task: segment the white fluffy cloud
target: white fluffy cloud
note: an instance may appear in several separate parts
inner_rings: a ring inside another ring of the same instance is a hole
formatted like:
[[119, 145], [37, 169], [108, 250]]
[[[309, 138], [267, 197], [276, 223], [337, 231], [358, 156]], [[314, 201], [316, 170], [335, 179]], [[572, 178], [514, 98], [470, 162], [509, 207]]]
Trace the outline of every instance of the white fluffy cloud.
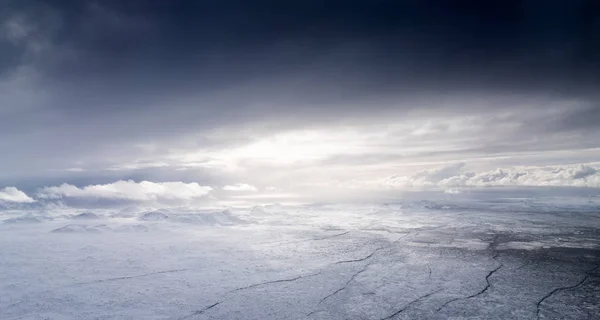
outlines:
[[47, 187], [41, 189], [38, 193], [38, 197], [44, 199], [79, 198], [92, 198], [136, 201], [185, 200], [194, 200], [205, 196], [209, 194], [212, 188], [208, 186], [202, 186], [197, 183], [169, 182], [155, 183], [156, 182], [143, 181], [138, 183], [131, 180], [123, 181], [122, 180], [113, 183], [100, 185], [91, 185], [81, 188], [68, 184], [63, 184], [59, 186]]
[[384, 181], [384, 185], [388, 187], [411, 188], [434, 188], [479, 187], [502, 186], [525, 186], [548, 187], [583, 187], [600, 188], [600, 166], [596, 164], [586, 164], [555, 166], [538, 166], [502, 168], [484, 172], [472, 172], [463, 170], [464, 164], [460, 163], [432, 170], [425, 170], [411, 176], [392, 176]]
[[20, 190], [14, 187], [6, 187], [2, 189], [0, 189], [0, 202], [24, 203], [31, 203], [36, 201], [30, 197], [26, 194]]
[[223, 190], [230, 191], [250, 191], [254, 192], [258, 191], [257, 188], [251, 185], [243, 183], [237, 183], [239, 184], [231, 185], [227, 185], [223, 187]]

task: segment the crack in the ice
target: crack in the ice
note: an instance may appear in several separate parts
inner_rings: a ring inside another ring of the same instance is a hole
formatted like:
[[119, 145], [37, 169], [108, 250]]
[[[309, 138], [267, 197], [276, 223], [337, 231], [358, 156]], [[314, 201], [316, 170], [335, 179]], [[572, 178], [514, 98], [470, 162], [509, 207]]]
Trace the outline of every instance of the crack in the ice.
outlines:
[[[317, 305], [320, 305], [328, 299], [333, 296], [346, 289], [353, 280], [359, 275], [367, 270], [367, 268], [374, 262], [370, 261], [362, 267], [360, 270], [355, 273], [348, 279], [344, 285], [328, 295], [321, 299]], [[362, 258], [357, 259], [340, 261], [333, 264], [351, 263], [356, 262], [361, 262], [369, 259], [375, 255], [375, 254], [381, 250], [386, 249], [386, 247], [379, 247], [372, 252], [368, 255]], [[393, 244], [397, 243], [397, 242], [411, 234], [413, 232], [408, 232], [391, 243]], [[307, 317], [312, 315], [317, 312], [324, 311], [322, 310], [316, 310], [307, 314]], [[431, 268], [429, 271], [431, 277]]]
[[263, 282], [243, 287], [242, 287], [229, 291], [229, 293], [237, 292], [243, 290], [271, 284], [288, 282], [292, 282], [300, 279], [317, 276], [318, 275], [322, 273], [324, 271], [322, 271], [315, 273], [301, 276], [297, 276], [292, 278], [286, 279], [282, 279], [270, 281]]
[[393, 318], [400, 314], [406, 310], [412, 305], [425, 299], [436, 293], [441, 291], [443, 289], [438, 289], [417, 298], [410, 302], [400, 309], [395, 312], [389, 316], [380, 319], [383, 320], [388, 320]]
[[[503, 264], [499, 262], [500, 264], [499, 266], [489, 272], [488, 273], [485, 278], [486, 282], [486, 286], [483, 289], [476, 293], [465, 297], [461, 297], [452, 299], [446, 302], [436, 310], [436, 314], [437, 313], [451, 303], [452, 303], [459, 300], [464, 300], [474, 298], [485, 293], [491, 286], [489, 279], [493, 274], [503, 267]], [[497, 261], [496, 258], [501, 254], [497, 253], [491, 258]]]
[[486, 284], [485, 288], [478, 292], [478, 293], [471, 295], [465, 298], [468, 299], [473, 298], [480, 295], [484, 293], [489, 289], [491, 285], [489, 281], [489, 278], [497, 271], [501, 268], [502, 268], [502, 264], [496, 268], [488, 273], [489, 274], [485, 277], [486, 283]]
[[352, 275], [346, 282], [343, 286], [330, 294], [323, 298], [322, 298], [318, 304], [319, 305], [321, 304], [329, 298], [346, 289], [351, 282], [359, 275], [367, 270], [367, 269], [372, 263], [373, 262], [369, 262], [360, 270]]
[[[322, 274], [324, 270], [315, 273], [302, 276], [297, 276], [292, 278], [286, 279], [282, 279], [264, 282], [259, 283], [247, 286], [234, 289], [227, 293], [234, 293], [239, 291], [266, 285], [278, 283], [291, 282], [305, 278], [312, 277]], [[319, 303], [320, 304], [330, 297], [342, 291], [360, 274], [366, 271], [366, 269], [370, 266], [372, 262], [369, 262], [360, 270], [351, 277], [342, 288], [339, 289], [322, 299]], [[333, 263], [338, 264], [358, 262], [364, 261], [374, 256], [377, 252], [386, 248], [387, 247], [379, 247], [372, 252], [364, 258], [355, 259], [351, 260], [346, 260]], [[224, 300], [217, 303], [181, 319], [185, 319], [192, 316], [200, 314], [219, 304], [224, 302]], [[391, 244], [396, 243], [400, 240], [412, 233], [408, 231], [404, 236], [400, 237]], [[348, 233], [351, 231], [348, 231], [341, 234], [333, 235], [334, 236], [340, 236]], [[319, 311], [318, 309], [317, 311], [310, 312], [307, 316], [309, 316]]]
[[538, 319], [540, 318], [541, 304], [546, 300], [556, 293], [560, 291], [569, 290], [574, 289], [580, 286], [589, 279], [592, 274], [593, 273], [597, 270], [600, 269], [600, 265], [597, 265], [596, 267], [586, 272], [584, 277], [578, 282], [574, 285], [556, 288], [551, 291], [539, 300], [536, 304], [536, 318]]
[[186, 316], [177, 319], [180, 320], [188, 319], [195, 316], [200, 315], [209, 310], [217, 306], [223, 302], [224, 301], [219, 301], [221, 302], [217, 302], [202, 309], [194, 312]]
[[[340, 264], [357, 262], [361, 262], [367, 260], [377, 253], [379, 251], [387, 248], [390, 246], [383, 246], [385, 247], [380, 247], [376, 249], [368, 255], [362, 258], [347, 260], [340, 261], [333, 263], [336, 264]], [[391, 243], [391, 244], [395, 244], [401, 240], [405, 238], [413, 232], [408, 232]]]
[[[316, 276], [323, 273], [324, 269], [320, 271], [315, 273], [302, 276], [297, 276], [292, 278], [286, 279], [282, 279], [264, 282], [259, 283], [247, 286], [234, 289], [227, 293], [234, 293], [239, 291], [257, 287], [271, 284], [287, 282], [291, 282], [305, 278]], [[320, 304], [330, 297], [344, 290], [348, 285], [352, 281], [361, 273], [365, 271], [372, 262], [368, 262], [360, 271], [356, 273], [348, 280], [344, 286], [321, 300]], [[364, 261], [374, 256], [377, 252], [386, 248], [387, 247], [379, 247], [372, 252], [364, 258], [355, 259], [351, 260], [346, 260], [333, 263], [336, 264], [341, 264], [346, 263], [359, 262]], [[224, 302], [224, 300], [217, 303], [202, 310], [198, 311], [193, 314], [188, 316], [189, 317], [200, 314], [217, 305]], [[410, 234], [410, 232], [405, 235], [394, 241], [393, 243], [397, 242]], [[306, 316], [309, 316], [319, 311], [313, 311]], [[336, 236], [342, 235], [341, 233]]]
[[446, 302], [436, 310], [436, 313], [440, 312], [441, 310], [451, 303], [456, 301], [464, 299], [463, 297], [458, 297], [460, 298], [454, 298]]
[[[276, 283], [291, 282], [304, 278], [311, 277], [318, 275], [322, 273], [322, 271], [319, 272], [302, 276], [298, 276], [293, 278], [276, 280], [263, 282], [231, 290], [231, 291], [227, 292], [228, 294], [237, 292], [243, 290]], [[227, 299], [218, 302], [204, 308], [184, 317], [177, 319], [180, 320], [187, 319], [197, 315], [199, 315], [220, 304], [225, 302]]]
[[97, 280], [85, 282], [75, 283], [70, 286], [86, 285], [89, 284], [107, 282], [125, 280], [145, 277], [153, 275], [161, 274], [174, 273], [181, 272], [189, 270], [190, 269], [175, 269], [171, 270], [168, 270], [149, 273], [142, 274], [138, 275], [130, 276], [119, 277], [104, 279]]
[[349, 260], [345, 260], [336, 262], [333, 264], [340, 264], [357, 262], [361, 262], [366, 260], [370, 258], [374, 255], [379, 251], [385, 249], [385, 247], [380, 247], [376, 249], [368, 255], [362, 258], [355, 259]]
[[[333, 292], [321, 299], [317, 305], [320, 305], [328, 299], [333, 296], [346, 289], [351, 282], [359, 275], [367, 270], [367, 268], [372, 264], [372, 260], [366, 264], [358, 271], [351, 276], [341, 288], [339, 288]], [[333, 264], [351, 263], [356, 262], [361, 262], [369, 259], [374, 256], [378, 252], [386, 248], [387, 247], [379, 247], [372, 252], [368, 255], [362, 258], [357, 259], [340, 261]], [[323, 310], [316, 310], [307, 314], [307, 316], [311, 316], [313, 314]], [[394, 243], [405, 237], [411, 233], [407, 233], [405, 236], [401, 237], [393, 242]]]
[[324, 240], [341, 236], [345, 235], [351, 232], [349, 231], [348, 231], [341, 233], [332, 235], [319, 238], [310, 239], [315, 241]]
[[[336, 262], [333, 264], [339, 264], [348, 263], [359, 262], [364, 261], [370, 258], [374, 255], [379, 251], [387, 248], [390, 246], [383, 246], [385, 247], [380, 247], [376, 249], [368, 255], [362, 258], [355, 259], [349, 260], [345, 260]], [[407, 232], [409, 233], [406, 233], [402, 236], [392, 242], [391, 243], [391, 244], [395, 244], [399, 242], [401, 240], [405, 238], [409, 235], [413, 233], [411, 232]]]
[[[372, 262], [368, 262], [362, 269], [357, 272], [348, 280], [346, 282], [342, 287], [336, 290], [330, 294], [321, 299], [317, 305], [318, 306], [322, 304], [324, 302], [329, 298], [346, 289], [351, 282], [360, 274], [366, 271], [369, 266], [370, 266]], [[307, 318], [314, 314], [318, 312], [325, 311], [323, 310], [315, 310], [307, 314]]]

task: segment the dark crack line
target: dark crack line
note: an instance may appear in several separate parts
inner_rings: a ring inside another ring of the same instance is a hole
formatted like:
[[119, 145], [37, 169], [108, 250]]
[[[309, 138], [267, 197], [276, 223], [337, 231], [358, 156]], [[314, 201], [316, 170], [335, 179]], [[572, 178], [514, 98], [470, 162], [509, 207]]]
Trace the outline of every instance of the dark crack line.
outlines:
[[[276, 280], [259, 283], [243, 287], [237, 288], [227, 292], [229, 294], [244, 290], [261, 286], [266, 285], [278, 283], [291, 282], [304, 278], [312, 277], [322, 273], [322, 270], [320, 272], [303, 276], [298, 276], [293, 278]], [[191, 314], [184, 317], [177, 319], [180, 320], [187, 319], [197, 315], [200, 315], [222, 303], [224, 303], [227, 299], [223, 300], [215, 303], [200, 310], [196, 311]]]
[[315, 241], [316, 241], [329, 239], [345, 235], [351, 232], [349, 231], [348, 231], [341, 233], [332, 235], [319, 238], [317, 238], [311, 239]]
[[259, 283], [243, 287], [242, 287], [229, 291], [229, 293], [237, 292], [239, 291], [257, 287], [267, 285], [278, 283], [292, 282], [298, 280], [315, 276], [320, 274], [324, 271], [320, 271], [320, 272], [302, 276], [297, 276], [293, 278], [286, 279], [282, 279], [264, 282]]
[[430, 266], [428, 266], [428, 278], [431, 279], [432, 274], [432, 270]]
[[489, 272], [485, 279], [486, 280], [486, 284], [485, 288], [478, 292], [478, 293], [471, 295], [465, 298], [468, 299], [473, 298], [480, 295], [484, 293], [489, 289], [491, 285], [489, 281], [489, 278], [497, 271], [501, 268], [502, 268], [502, 265], [501, 265]]
[[[366, 271], [368, 267], [373, 263], [370, 261], [361, 269], [352, 275], [346, 282], [343, 286], [321, 299], [317, 305], [320, 305], [328, 299], [333, 296], [346, 289], [349, 285], [357, 276]], [[371, 253], [363, 258], [358, 259], [341, 261], [334, 263], [335, 264], [350, 263], [357, 262], [361, 262], [369, 259], [374, 256], [378, 252], [386, 248], [387, 247], [379, 247]], [[311, 312], [306, 316], [310, 316], [313, 314], [323, 310], [316, 310]], [[405, 236], [401, 237], [393, 242], [394, 243], [405, 237], [411, 233], [407, 233]]]
[[217, 302], [202, 309], [194, 312], [186, 316], [177, 319], [180, 320], [188, 319], [195, 316], [200, 315], [209, 310], [217, 306], [223, 302], [224, 301], [218, 302]]
[[[324, 270], [319, 271], [319, 272], [307, 275], [292, 277], [294, 278], [276, 280], [264, 282], [259, 283], [247, 286], [234, 289], [228, 292], [229, 294], [244, 290], [261, 286], [273, 284], [278, 283], [291, 282], [305, 278], [316, 276], [323, 273]], [[346, 283], [343, 287], [335, 291], [335, 292], [324, 298], [318, 303], [320, 304], [328, 298], [338, 293], [346, 288], [350, 282], [351, 282], [361, 273], [365, 271], [372, 262], [369, 262], [358, 272], [353, 275]], [[334, 263], [335, 264], [358, 262], [364, 261], [374, 256], [377, 252], [386, 248], [387, 247], [379, 247], [372, 252], [367, 256], [363, 258], [358, 259], [341, 261]], [[224, 302], [224, 300], [217, 303], [206, 308], [196, 312], [186, 317], [179, 319], [179, 320], [188, 318], [202, 313], [219, 304]], [[411, 233], [407, 233], [405, 236], [401, 237], [393, 242], [395, 243], [401, 239], [409, 235]], [[306, 316], [309, 316], [319, 311], [313, 311]], [[345, 234], [351, 231], [348, 231], [344, 233]], [[341, 234], [335, 236], [339, 236], [343, 234]]]
[[326, 301], [329, 298], [346, 289], [351, 282], [359, 275], [367, 270], [367, 268], [373, 263], [369, 262], [360, 270], [352, 275], [346, 282], [343, 286], [330, 294], [323, 298], [322, 298], [318, 304], [319, 305]]
[[422, 296], [421, 296], [414, 300], [410, 302], [403, 307], [387, 317], [381, 318], [381, 320], [388, 320], [393, 318], [397, 316], [406, 310], [411, 306], [414, 304], [419, 302], [442, 290], [443, 289], [438, 289], [436, 290], [431, 292]]
[[437, 313], [443, 309], [444, 308], [451, 303], [462, 299], [465, 299], [461, 297], [459, 298], [455, 298], [450, 300], [446, 302], [436, 310], [436, 314]]
[[[488, 273], [485, 278], [486, 282], [486, 286], [483, 289], [476, 293], [468, 296], [466, 297], [461, 297], [452, 299], [446, 302], [436, 310], [436, 314], [437, 313], [451, 303], [452, 303], [459, 300], [464, 300], [474, 298], [485, 293], [491, 286], [489, 279], [493, 274], [503, 267], [503, 263], [500, 263], [500, 265]], [[491, 258], [495, 260], [499, 255], [499, 253], [498, 253]]]
[[336, 262], [333, 264], [340, 264], [357, 262], [361, 262], [367, 260], [373, 256], [379, 251], [385, 249], [385, 247], [381, 247], [376, 249], [368, 255], [362, 258], [350, 260], [345, 260]]
[[561, 291], [574, 289], [580, 286], [592, 276], [590, 275], [596, 271], [596, 270], [600, 269], [600, 265], [599, 265], [594, 268], [586, 272], [585, 275], [580, 281], [573, 285], [569, 286], [556, 288], [554, 289], [539, 300], [536, 304], [536, 318], [538, 319], [540, 318], [541, 304], [546, 300], [556, 293]]
[[[346, 289], [349, 285], [357, 276], [366, 271], [368, 267], [373, 263], [369, 262], [360, 270], [352, 275], [352, 277], [347, 280], [345, 284], [340, 288], [336, 290], [330, 294], [321, 299], [317, 305], [318, 306], [322, 304], [324, 302], [329, 298], [333, 296]], [[307, 314], [307, 318], [314, 314], [318, 312], [325, 311], [323, 310], [316, 310]]]
[[[370, 261], [360, 270], [355, 273], [348, 279], [344, 285], [328, 295], [321, 299], [317, 305], [320, 305], [326, 301], [326, 300], [344, 290], [349, 286], [351, 282], [353, 282], [356, 277], [367, 270], [367, 268], [373, 263]], [[386, 248], [387, 247], [379, 247], [371, 253], [363, 258], [351, 260], [340, 261], [335, 263], [336, 264], [360, 262], [367, 260], [374, 256], [378, 252]], [[408, 232], [391, 243], [393, 244], [397, 243], [397, 242], [411, 234], [413, 232]], [[324, 310], [316, 310], [307, 314], [307, 318], [308, 317], [314, 314]], [[431, 269], [429, 269], [430, 274], [431, 276]]]
[[[376, 249], [368, 255], [362, 258], [355, 259], [349, 260], [345, 260], [336, 262], [333, 264], [341, 264], [348, 263], [361, 262], [367, 260], [377, 253], [379, 251], [387, 248], [390, 246], [383, 246], [385, 247], [380, 247]], [[402, 236], [392, 242], [391, 244], [395, 244], [401, 240], [405, 238], [413, 232], [408, 232]]]
[[[320, 272], [303, 276], [298, 276], [293, 278], [276, 280], [259, 283], [243, 287], [237, 288], [227, 292], [229, 294], [244, 290], [261, 286], [266, 285], [278, 283], [291, 282], [304, 278], [315, 276], [322, 273], [322, 270]], [[222, 303], [224, 303], [227, 299], [223, 300], [215, 303], [200, 310], [194, 312], [184, 317], [177, 319], [180, 320], [187, 319], [204, 313], [209, 310], [217, 306]]]
[[74, 286], [91, 284], [96, 283], [108, 282], [124, 280], [146, 277], [148, 276], [160, 274], [174, 273], [181, 272], [189, 270], [190, 269], [175, 269], [171, 270], [168, 270], [156, 272], [148, 273], [139, 275], [120, 277], [112, 278], [96, 280], [93, 281], [76, 283], [69, 286]]
[[[228, 292], [228, 294], [256, 287], [278, 283], [291, 282], [305, 278], [316, 276], [323, 273], [324, 269], [319, 272], [307, 275], [293, 277], [293, 278], [268, 281], [234, 289]], [[351, 282], [361, 273], [365, 272], [367, 268], [371, 265], [371, 261], [349, 279], [344, 286], [321, 300], [320, 304], [328, 298], [344, 290], [348, 285]], [[377, 252], [386, 248], [387, 247], [379, 247], [369, 254], [366, 257], [352, 260], [346, 260], [333, 263], [338, 264], [358, 262], [364, 261], [374, 256]], [[185, 317], [178, 320], [184, 319], [201, 314], [210, 309], [224, 302], [226, 300], [223, 300]], [[392, 244], [396, 243], [400, 240], [411, 234], [413, 232], [408, 232], [403, 236], [395, 240]], [[341, 234], [333, 235], [331, 237], [344, 235], [351, 231], [348, 231]], [[319, 311], [310, 312], [307, 316], [309, 316]], [[313, 240], [322, 240], [323, 238], [319, 239], [310, 239]], [[310, 241], [309, 239], [304, 241]]]

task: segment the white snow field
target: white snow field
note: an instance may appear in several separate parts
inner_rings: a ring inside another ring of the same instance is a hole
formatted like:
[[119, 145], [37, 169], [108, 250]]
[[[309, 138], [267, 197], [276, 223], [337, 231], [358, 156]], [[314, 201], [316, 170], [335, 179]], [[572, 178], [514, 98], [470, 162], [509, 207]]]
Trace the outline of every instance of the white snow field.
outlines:
[[313, 205], [291, 206], [276, 205], [247, 208], [192, 209], [188, 208], [104, 210], [5, 211], [1, 213], [0, 234], [0, 319], [404, 319], [600, 319], [600, 199], [553, 199], [518, 199], [414, 201], [380, 205]]

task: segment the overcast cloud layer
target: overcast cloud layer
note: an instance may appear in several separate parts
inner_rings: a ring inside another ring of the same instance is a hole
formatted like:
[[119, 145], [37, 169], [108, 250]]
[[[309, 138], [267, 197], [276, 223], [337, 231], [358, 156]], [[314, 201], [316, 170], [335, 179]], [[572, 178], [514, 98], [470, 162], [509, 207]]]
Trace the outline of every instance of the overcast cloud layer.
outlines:
[[262, 1], [125, 1], [7, 0], [0, 5], [0, 202], [9, 203], [105, 201], [124, 202], [200, 202], [211, 199], [282, 197], [295, 195], [310, 199], [334, 194], [338, 197], [361, 188], [367, 191], [433, 188], [445, 189], [511, 186], [599, 188], [600, 130], [600, 39], [600, 3], [593, 0], [557, 1]]

